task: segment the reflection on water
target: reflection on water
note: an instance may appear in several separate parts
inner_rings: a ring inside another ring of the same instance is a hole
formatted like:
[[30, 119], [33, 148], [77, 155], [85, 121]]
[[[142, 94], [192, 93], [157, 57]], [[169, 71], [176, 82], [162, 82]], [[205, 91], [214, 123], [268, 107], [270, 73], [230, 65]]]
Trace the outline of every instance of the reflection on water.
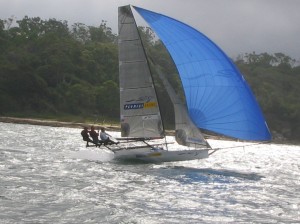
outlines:
[[203, 169], [193, 168], [189, 168], [178, 166], [177, 166], [173, 168], [178, 169], [183, 170], [183, 172], [190, 173], [191, 173], [191, 177], [192, 176], [196, 174], [206, 175], [213, 176], [219, 176], [232, 177], [241, 179], [254, 180], [256, 181], [259, 180], [265, 176], [260, 175], [256, 173], [250, 172], [251, 173], [240, 172], [232, 170], [220, 169], [213, 169], [207, 168]]

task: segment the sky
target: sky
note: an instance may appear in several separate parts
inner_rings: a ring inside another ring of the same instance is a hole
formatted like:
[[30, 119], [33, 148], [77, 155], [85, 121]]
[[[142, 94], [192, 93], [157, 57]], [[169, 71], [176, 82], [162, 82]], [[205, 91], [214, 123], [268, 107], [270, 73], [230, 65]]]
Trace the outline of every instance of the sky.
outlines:
[[[195, 28], [207, 36], [226, 52], [228, 56], [235, 58], [240, 54], [256, 52], [257, 54], [266, 52], [270, 54], [281, 52], [300, 62], [300, 0], [0, 0], [0, 19], [7, 19], [13, 16], [16, 20], [20, 20], [26, 15], [30, 17], [39, 17], [44, 20], [54, 18], [61, 21], [66, 20], [70, 26], [75, 23], [79, 22], [89, 26], [99, 26], [102, 20], [107, 21], [107, 25], [112, 28], [114, 33], [117, 34], [118, 7], [130, 4], [163, 14], [169, 16], [185, 23]], [[145, 26], [145, 23], [139, 23], [143, 20], [137, 19], [139, 24]]]

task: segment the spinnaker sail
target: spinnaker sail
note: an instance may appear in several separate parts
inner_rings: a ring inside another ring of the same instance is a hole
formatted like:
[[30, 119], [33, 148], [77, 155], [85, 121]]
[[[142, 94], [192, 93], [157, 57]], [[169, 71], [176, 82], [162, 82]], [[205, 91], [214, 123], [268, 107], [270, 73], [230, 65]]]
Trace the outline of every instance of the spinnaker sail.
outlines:
[[202, 33], [183, 23], [169, 17], [137, 7], [134, 7], [138, 13], [142, 16], [155, 32], [166, 47], [170, 54], [178, 70], [182, 83], [187, 103], [188, 112], [192, 120], [199, 128], [204, 129], [235, 138], [246, 140], [264, 141], [271, 139], [271, 135], [260, 108], [251, 90], [243, 77], [231, 60], [220, 48]]

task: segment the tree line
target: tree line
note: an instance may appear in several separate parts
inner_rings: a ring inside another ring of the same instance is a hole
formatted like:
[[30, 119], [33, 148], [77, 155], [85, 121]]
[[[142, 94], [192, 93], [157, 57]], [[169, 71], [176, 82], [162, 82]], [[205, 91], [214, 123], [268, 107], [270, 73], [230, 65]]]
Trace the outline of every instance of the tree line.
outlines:
[[[56, 116], [67, 115], [88, 118], [93, 116], [119, 121], [119, 115], [118, 58], [117, 36], [103, 20], [99, 26], [88, 26], [79, 22], [69, 26], [67, 21], [59, 21], [55, 19], [43, 20], [38, 17], [30, 18], [26, 16], [21, 20], [15, 21], [11, 18], [0, 21], [0, 115], [13, 116]], [[274, 136], [281, 136], [291, 140], [300, 139], [300, 93], [298, 89], [300, 84], [300, 66], [295, 65], [295, 60], [282, 53], [272, 54], [264, 53], [259, 55], [254, 52], [242, 55], [235, 59], [236, 64], [244, 75], [252, 89], [264, 112], [267, 121]], [[155, 57], [155, 62], [161, 66], [177, 91], [182, 93], [181, 86], [178, 76], [173, 75], [177, 72], [168, 54], [160, 41], [156, 39], [150, 28], [140, 27], [141, 35], [150, 59]], [[173, 113], [171, 104], [165, 96], [162, 102], [170, 106], [164, 107], [162, 113], [166, 118], [165, 122], [167, 127], [172, 126]], [[158, 95], [165, 95], [164, 90], [159, 82], [157, 84]]]

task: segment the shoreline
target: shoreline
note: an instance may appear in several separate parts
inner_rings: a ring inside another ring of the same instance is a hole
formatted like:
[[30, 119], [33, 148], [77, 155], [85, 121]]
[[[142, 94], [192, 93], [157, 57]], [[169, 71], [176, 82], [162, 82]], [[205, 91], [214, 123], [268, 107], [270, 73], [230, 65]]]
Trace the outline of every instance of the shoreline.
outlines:
[[[69, 122], [52, 120], [42, 119], [28, 118], [24, 118], [10, 117], [0, 116], [0, 122], [7, 123], [24, 124], [37, 125], [55, 127], [81, 128], [79, 129], [81, 129], [86, 126], [87, 127], [94, 126], [96, 130], [102, 128], [100, 127], [105, 127], [107, 130], [112, 131], [120, 131], [120, 126], [116, 125], [106, 124], [99, 125], [101, 124], [82, 123], [78, 122]], [[285, 140], [281, 140], [275, 139], [268, 143], [275, 144], [279, 144], [296, 145], [300, 145], [300, 142]], [[214, 136], [203, 134], [212, 139], [221, 139], [221, 137]], [[174, 135], [174, 132], [169, 130], [165, 130], [168, 135]]]
[[88, 127], [93, 126], [97, 129], [103, 127], [103, 126], [108, 130], [116, 131], [120, 131], [120, 127], [116, 125], [102, 124], [104, 125], [86, 123], [74, 122], [67, 122], [52, 120], [42, 119], [26, 118], [6, 117], [0, 117], [0, 122], [7, 123], [24, 124], [37, 125], [55, 127], [59, 127], [78, 128], [82, 128], [86, 126]]

